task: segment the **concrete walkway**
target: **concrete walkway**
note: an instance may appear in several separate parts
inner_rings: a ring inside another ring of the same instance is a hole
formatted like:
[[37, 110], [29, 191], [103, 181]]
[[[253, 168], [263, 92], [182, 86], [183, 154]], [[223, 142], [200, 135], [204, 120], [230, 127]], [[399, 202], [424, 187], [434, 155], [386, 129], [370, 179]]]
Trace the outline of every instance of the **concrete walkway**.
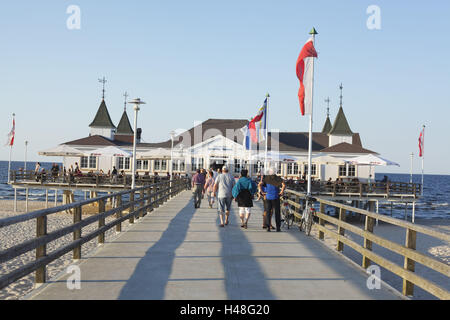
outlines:
[[224, 228], [219, 227], [216, 209], [210, 209], [204, 200], [200, 209], [194, 209], [191, 192], [185, 191], [141, 220], [114, 240], [105, 244], [92, 256], [81, 261], [81, 290], [68, 290], [66, 284], [67, 275], [47, 284], [32, 294], [31, 299], [201, 299], [380, 299], [399, 299], [398, 295], [393, 293], [383, 286], [380, 290], [369, 290], [366, 285], [367, 275], [360, 269], [351, 264], [320, 242], [304, 235], [297, 228], [269, 233], [262, 229], [262, 210], [260, 201], [256, 204], [247, 230], [241, 229], [235, 203], [229, 225]]

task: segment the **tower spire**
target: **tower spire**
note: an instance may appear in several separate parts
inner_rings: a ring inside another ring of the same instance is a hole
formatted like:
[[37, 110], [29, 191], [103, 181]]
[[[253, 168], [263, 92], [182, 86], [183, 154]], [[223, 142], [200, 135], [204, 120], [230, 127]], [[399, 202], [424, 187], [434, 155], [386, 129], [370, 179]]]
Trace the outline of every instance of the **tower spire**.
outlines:
[[98, 79], [99, 81], [99, 82], [103, 84], [102, 94], [102, 98], [104, 101], [105, 95], [105, 85], [107, 81], [104, 76], [102, 79]]
[[330, 114], [329, 109], [330, 111], [329, 105], [331, 101], [329, 97], [328, 96], [326, 100], [325, 98], [325, 102], [327, 103], [327, 116], [328, 118]]
[[125, 97], [124, 106], [124, 111], [126, 112], [127, 99], [129, 96], [127, 92], [126, 92], [122, 95]]
[[339, 89], [340, 88], [341, 93], [340, 94], [340, 107], [344, 106], [343, 105], [343, 94], [342, 96], [343, 86], [341, 82]]

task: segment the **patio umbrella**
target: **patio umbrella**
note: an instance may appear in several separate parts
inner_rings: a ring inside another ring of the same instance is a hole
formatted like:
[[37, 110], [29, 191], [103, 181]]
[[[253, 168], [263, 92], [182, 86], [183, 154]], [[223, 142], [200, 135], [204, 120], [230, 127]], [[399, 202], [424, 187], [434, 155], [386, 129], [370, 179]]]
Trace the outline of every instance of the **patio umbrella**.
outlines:
[[[297, 161], [302, 159], [300, 157], [288, 155], [276, 152], [269, 151], [267, 154], [267, 161], [272, 162], [292, 162]], [[266, 159], [265, 154], [264, 152], [261, 152], [251, 155], [251, 160], [254, 161], [265, 161]]]
[[347, 162], [353, 165], [360, 165], [381, 166], [400, 166], [399, 164], [390, 160], [372, 154], [368, 154], [366, 155], [365, 155], [353, 158], [345, 159], [345, 162]]
[[37, 154], [44, 156], [83, 156], [86, 154], [85, 153], [79, 150], [64, 144], [62, 144], [54, 148], [41, 151]]
[[339, 165], [340, 164], [344, 164], [345, 162], [345, 160], [341, 158], [337, 158], [332, 156], [322, 154], [318, 154], [318, 155], [312, 157], [312, 162], [318, 163], [331, 164]]
[[91, 151], [87, 152], [88, 155], [95, 156], [101, 156], [120, 157], [132, 157], [132, 153], [114, 146], [108, 146]]
[[[157, 149], [153, 149], [149, 151], [141, 153], [138, 153], [137, 158], [140, 159], [170, 159], [171, 157], [171, 149], [158, 148]], [[174, 148], [173, 153], [173, 158], [177, 158], [181, 159], [184, 158], [180, 150], [175, 150]]]

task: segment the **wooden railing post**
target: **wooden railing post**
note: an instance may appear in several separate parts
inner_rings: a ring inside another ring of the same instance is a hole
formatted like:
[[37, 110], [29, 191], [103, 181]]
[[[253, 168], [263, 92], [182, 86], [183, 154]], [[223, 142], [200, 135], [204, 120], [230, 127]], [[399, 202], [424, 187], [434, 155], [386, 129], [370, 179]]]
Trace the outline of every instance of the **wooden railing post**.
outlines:
[[[324, 203], [320, 203], [320, 212], [323, 214], [325, 214], [325, 205]], [[319, 238], [320, 240], [324, 240], [324, 233], [323, 231], [319, 231]], [[324, 220], [321, 218], [319, 218], [319, 224], [320, 226], [324, 226]]]
[[[365, 231], [369, 232], [373, 232], [373, 230], [375, 223], [375, 219], [371, 217], [367, 216], [366, 215], [365, 222]], [[362, 266], [362, 267], [366, 269], [370, 266], [371, 262], [369, 258], [363, 255]], [[364, 248], [371, 251], [372, 249], [372, 241], [371, 241], [366, 238], [364, 238]], [[373, 212], [374, 202], [370, 201], [369, 202], [369, 211]]]
[[151, 197], [152, 193], [152, 189], [153, 188], [149, 187], [147, 189], [147, 196], [148, 198], [147, 205], [150, 205], [147, 209], [147, 213], [150, 213], [153, 209], [153, 205], [151, 205], [150, 204], [152, 201], [152, 195]]
[[[47, 235], [47, 216], [37, 217], [36, 232], [36, 237], [39, 238], [44, 236]], [[38, 284], [42, 284], [46, 282], [46, 266], [43, 266], [36, 270], [35, 282]], [[45, 244], [37, 248], [36, 249], [36, 260], [39, 260], [38, 259], [46, 256], [46, 244]]]
[[[119, 194], [116, 198], [116, 205], [117, 207], [121, 207], [122, 205], [122, 196], [120, 195]], [[119, 222], [116, 226], [116, 232], [121, 232], [122, 230], [122, 224], [120, 223]], [[118, 211], [116, 214], [116, 219], [120, 219], [122, 216], [122, 211]]]
[[[105, 212], [105, 200], [99, 200], [98, 203], [98, 213], [101, 214]], [[105, 233], [103, 232], [98, 235], [98, 243], [100, 244], [104, 244], [105, 240]], [[104, 226], [105, 226], [105, 218], [103, 217], [101, 217], [98, 222], [98, 227], [100, 228]]]
[[[81, 221], [82, 219], [82, 207], [80, 206], [75, 208], [73, 216], [73, 223], [75, 224]], [[73, 260], [77, 260], [81, 259], [81, 246], [79, 246], [73, 249]], [[73, 233], [73, 240], [77, 240], [81, 238], [82, 232], [81, 228], [76, 230]]]
[[[134, 190], [131, 190], [130, 195], [129, 193], [130, 202], [134, 202], [135, 196]], [[129, 223], [132, 224], [134, 224], [134, 214], [132, 214], [129, 219]], [[134, 212], [134, 210], [135, 206], [133, 205], [129, 207], [129, 213]]]
[[140, 200], [141, 200], [140, 204], [139, 208], [140, 206], [139, 216], [140, 218], [144, 217], [145, 213], [144, 215], [144, 210], [142, 208], [145, 206], [144, 197], [145, 196], [144, 189], [141, 189], [140, 192]]
[[[405, 247], [411, 249], [415, 250], [416, 248], [416, 231], [407, 228], [406, 233]], [[403, 295], [408, 296], [412, 296], [414, 291], [414, 285], [410, 282], [405, 279], [403, 279], [403, 286], [402, 291]], [[415, 271], [415, 261], [406, 257], [404, 259], [404, 269], [413, 272]]]
[[[339, 213], [339, 220], [341, 221], [345, 221], [346, 214], [346, 210], [342, 208], [340, 208]], [[337, 251], [342, 252], [344, 248], [344, 243], [338, 240], [337, 245]], [[345, 228], [344, 230], [341, 226], [338, 226], [338, 234], [342, 236], [344, 236], [345, 232]]]

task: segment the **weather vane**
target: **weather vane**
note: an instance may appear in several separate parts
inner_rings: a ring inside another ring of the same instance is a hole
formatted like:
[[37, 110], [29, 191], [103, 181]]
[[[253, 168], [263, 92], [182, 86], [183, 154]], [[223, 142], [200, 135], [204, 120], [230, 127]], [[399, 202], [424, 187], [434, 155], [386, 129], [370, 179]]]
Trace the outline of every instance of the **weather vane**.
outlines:
[[102, 79], [98, 79], [100, 83], [102, 83], [103, 85], [102, 96], [103, 101], [105, 97], [105, 85], [107, 81], [104, 76]]
[[122, 95], [125, 97], [124, 106], [124, 111], [126, 111], [127, 99], [129, 96], [127, 92], [126, 92]]
[[340, 96], [340, 105], [342, 108], [343, 102], [343, 96], [342, 94], [343, 86], [341, 82], [339, 89], [340, 88], [341, 93]]
[[329, 107], [330, 101], [331, 101], [329, 97], [328, 96], [326, 100], [325, 98], [325, 102], [327, 103], [327, 117], [329, 117], [329, 112], [330, 108]]

